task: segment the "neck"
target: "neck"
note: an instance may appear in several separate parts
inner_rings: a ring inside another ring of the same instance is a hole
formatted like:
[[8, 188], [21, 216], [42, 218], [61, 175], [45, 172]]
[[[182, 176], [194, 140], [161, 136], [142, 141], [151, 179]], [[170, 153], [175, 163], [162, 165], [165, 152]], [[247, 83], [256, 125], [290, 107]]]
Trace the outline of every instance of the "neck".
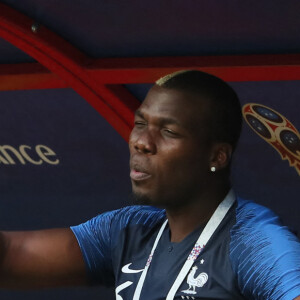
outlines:
[[195, 201], [187, 201], [185, 205], [180, 207], [173, 208], [167, 208], [166, 211], [167, 216], [170, 230], [171, 234], [171, 242], [178, 242], [182, 241], [185, 237], [198, 227], [208, 222], [211, 217], [218, 206], [226, 196], [230, 189], [229, 184], [221, 188], [219, 186], [212, 190], [204, 192], [199, 195]]

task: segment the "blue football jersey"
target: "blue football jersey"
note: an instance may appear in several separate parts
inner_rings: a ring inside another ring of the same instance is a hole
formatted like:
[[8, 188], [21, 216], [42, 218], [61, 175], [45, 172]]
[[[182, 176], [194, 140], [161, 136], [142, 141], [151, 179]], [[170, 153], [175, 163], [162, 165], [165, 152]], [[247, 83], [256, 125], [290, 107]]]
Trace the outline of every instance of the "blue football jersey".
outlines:
[[[290, 300], [300, 295], [300, 244], [298, 240], [286, 227], [282, 226], [277, 216], [269, 209], [249, 201], [237, 199], [210, 239], [177, 291], [174, 299], [277, 299]], [[161, 225], [166, 219], [165, 211], [160, 209], [147, 206], [133, 206], [102, 214], [80, 225], [71, 227], [81, 248], [91, 283], [114, 286], [117, 300], [132, 300], [138, 282], [146, 263]], [[204, 227], [200, 226], [179, 243], [171, 243], [169, 229], [167, 225], [155, 250], [142, 290], [140, 299], [147, 300], [161, 300], [165, 298]]]

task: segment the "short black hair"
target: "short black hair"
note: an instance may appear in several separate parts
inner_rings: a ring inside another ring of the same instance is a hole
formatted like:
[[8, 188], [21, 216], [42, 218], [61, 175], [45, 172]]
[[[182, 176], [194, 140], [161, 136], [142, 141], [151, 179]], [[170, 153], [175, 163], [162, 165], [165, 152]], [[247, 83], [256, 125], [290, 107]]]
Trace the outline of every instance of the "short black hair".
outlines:
[[242, 120], [241, 106], [237, 95], [233, 89], [225, 82], [219, 78], [210, 74], [196, 70], [183, 70], [165, 76], [156, 81], [156, 85], [164, 88], [177, 90], [194, 94], [209, 101], [212, 114], [211, 117], [212, 141], [215, 142], [223, 142], [231, 144], [234, 151], [235, 150], [241, 132]]

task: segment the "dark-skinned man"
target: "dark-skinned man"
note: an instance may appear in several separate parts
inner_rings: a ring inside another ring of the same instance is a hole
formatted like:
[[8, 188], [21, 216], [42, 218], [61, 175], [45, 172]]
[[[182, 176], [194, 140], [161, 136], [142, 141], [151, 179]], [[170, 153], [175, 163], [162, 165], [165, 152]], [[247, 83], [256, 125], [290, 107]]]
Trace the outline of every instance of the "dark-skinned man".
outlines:
[[281, 225], [277, 217], [269, 210], [252, 202], [239, 199], [230, 188], [230, 163], [240, 132], [242, 119], [239, 101], [233, 90], [219, 78], [197, 71], [182, 71], [162, 77], [151, 89], [135, 116], [135, 124], [130, 137], [130, 174], [134, 196], [139, 205], [126, 207], [116, 211], [104, 213], [85, 223], [71, 228], [30, 232], [4, 232], [1, 236], [1, 286], [14, 288], [92, 284], [102, 284], [115, 286], [117, 300], [202, 299], [300, 299], [300, 244], [296, 237]]

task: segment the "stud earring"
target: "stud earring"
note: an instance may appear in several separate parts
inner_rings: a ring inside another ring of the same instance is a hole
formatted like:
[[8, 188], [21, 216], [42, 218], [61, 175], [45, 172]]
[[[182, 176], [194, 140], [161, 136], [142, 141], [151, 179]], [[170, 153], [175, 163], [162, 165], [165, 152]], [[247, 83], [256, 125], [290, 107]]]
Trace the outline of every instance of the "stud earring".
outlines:
[[211, 172], [215, 172], [216, 171], [216, 167], [212, 166], [214, 167], [211, 167], [210, 171], [211, 169]]

